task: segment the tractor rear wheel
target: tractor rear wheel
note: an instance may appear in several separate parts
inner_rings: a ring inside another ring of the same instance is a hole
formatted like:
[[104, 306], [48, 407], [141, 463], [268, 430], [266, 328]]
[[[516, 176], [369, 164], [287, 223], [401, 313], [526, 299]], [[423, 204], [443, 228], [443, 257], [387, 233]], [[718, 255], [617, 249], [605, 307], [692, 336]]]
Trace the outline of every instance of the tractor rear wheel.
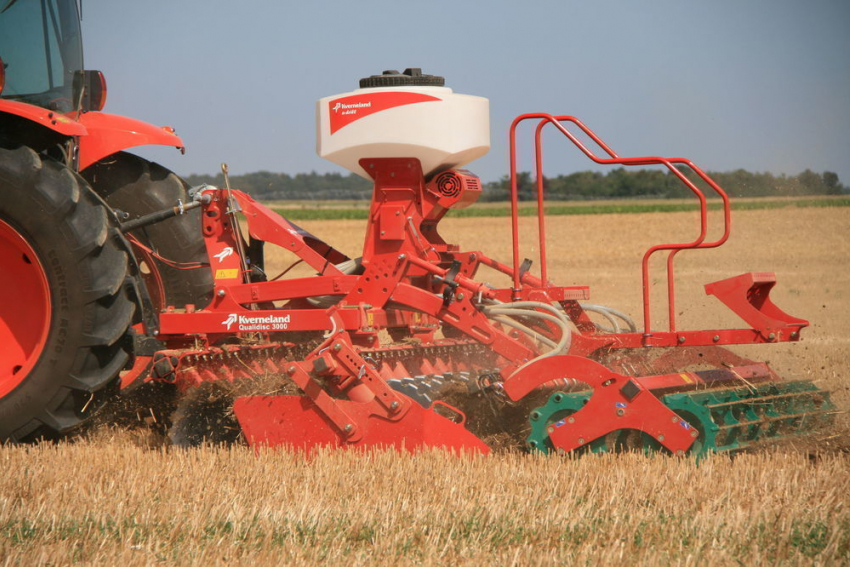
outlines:
[[0, 441], [23, 441], [55, 437], [70, 430], [87, 418], [117, 387], [118, 376], [130, 357], [122, 340], [136, 312], [126, 284], [128, 254], [110, 213], [84, 181], [68, 168], [25, 147], [13, 149], [0, 148], [0, 346]]
[[[208, 264], [208, 258], [201, 228], [200, 208], [132, 232], [131, 237], [135, 239], [134, 248], [146, 286], [156, 307], [162, 309], [170, 305], [180, 308], [191, 303], [201, 309], [211, 301], [214, 284]], [[87, 168], [81, 174], [112, 208], [128, 213], [131, 219], [172, 207], [180, 200], [186, 204], [189, 199], [186, 183], [172, 172], [157, 164], [125, 152], [119, 152]]]

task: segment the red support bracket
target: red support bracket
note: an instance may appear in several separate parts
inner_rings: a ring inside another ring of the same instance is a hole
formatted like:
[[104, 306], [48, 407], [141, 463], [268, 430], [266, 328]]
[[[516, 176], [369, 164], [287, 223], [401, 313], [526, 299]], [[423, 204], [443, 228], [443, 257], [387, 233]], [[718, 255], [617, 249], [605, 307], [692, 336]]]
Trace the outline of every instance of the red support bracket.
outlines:
[[705, 285], [706, 294], [715, 296], [767, 340], [772, 341], [777, 340], [782, 330], [790, 326], [798, 326], [797, 332], [802, 328], [808, 326], [808, 321], [790, 316], [773, 304], [769, 297], [770, 292], [776, 283], [775, 273], [770, 272], [751, 272]]
[[542, 359], [519, 370], [504, 382], [504, 390], [512, 400], [517, 400], [547, 382], [567, 378], [587, 384], [593, 389], [593, 393], [584, 407], [567, 418], [551, 425], [548, 430], [549, 436], [555, 448], [568, 452], [586, 445], [592, 441], [619, 429], [635, 429], [650, 435], [673, 453], [678, 454], [689, 449], [697, 435], [696, 429], [669, 409], [652, 393], [644, 382], [654, 378], [658, 385], [690, 384], [698, 379], [695, 375], [683, 374], [654, 377], [632, 378], [613, 372], [602, 365], [587, 358], [569, 355], [561, 355]]
[[638, 430], [648, 434], [673, 453], [680, 455], [689, 449], [698, 435], [697, 429], [675, 413], [635, 379], [613, 373], [604, 380], [592, 379], [588, 381], [593, 388], [593, 393], [584, 407], [568, 417], [549, 426], [549, 437], [556, 449], [568, 452], [586, 445], [592, 441], [617, 430], [630, 429]]

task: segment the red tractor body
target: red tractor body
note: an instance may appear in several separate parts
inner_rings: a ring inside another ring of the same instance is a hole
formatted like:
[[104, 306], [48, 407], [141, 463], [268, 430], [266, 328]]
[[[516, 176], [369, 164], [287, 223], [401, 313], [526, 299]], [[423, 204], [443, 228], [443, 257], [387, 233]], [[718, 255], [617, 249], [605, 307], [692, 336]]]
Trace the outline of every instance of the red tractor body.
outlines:
[[[183, 148], [183, 143], [170, 127], [160, 128], [141, 121], [100, 112], [106, 100], [106, 84], [101, 72], [84, 70], [78, 6], [74, 0], [17, 0], [5, 3], [0, 12], [0, 272], [8, 289], [0, 304], [0, 335], [5, 345], [0, 351], [0, 440], [22, 440], [56, 436], [76, 427], [116, 389], [119, 372], [132, 356], [132, 348], [125, 345], [127, 328], [155, 303], [183, 304], [208, 299], [212, 278], [204, 274], [178, 281], [168, 268], [144, 256], [142, 247], [132, 248], [120, 234], [118, 223], [156, 211], [178, 200], [189, 201], [185, 183], [166, 169], [124, 151], [147, 143]], [[178, 260], [202, 260], [203, 240], [189, 219], [179, 219], [139, 236], [140, 242]]]

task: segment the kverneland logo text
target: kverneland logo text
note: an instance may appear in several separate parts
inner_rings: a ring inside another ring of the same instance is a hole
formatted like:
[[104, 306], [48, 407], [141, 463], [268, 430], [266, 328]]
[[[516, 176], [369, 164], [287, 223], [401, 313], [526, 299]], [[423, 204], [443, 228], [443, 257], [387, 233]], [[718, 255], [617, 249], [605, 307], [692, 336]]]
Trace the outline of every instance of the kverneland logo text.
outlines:
[[422, 93], [393, 90], [385, 92], [370, 92], [363, 94], [357, 94], [327, 101], [329, 129], [331, 135], [348, 125], [367, 116], [397, 107], [424, 102], [438, 101], [442, 99]]
[[239, 331], [274, 330], [286, 330], [291, 320], [291, 315], [279, 316], [272, 315], [264, 316], [248, 316], [231, 313], [222, 323], [229, 331], [235, 323]]
[[356, 111], [356, 109], [365, 108], [371, 108], [372, 104], [371, 102], [367, 102], [348, 104], [337, 102], [332, 109], [335, 113], [341, 111]]

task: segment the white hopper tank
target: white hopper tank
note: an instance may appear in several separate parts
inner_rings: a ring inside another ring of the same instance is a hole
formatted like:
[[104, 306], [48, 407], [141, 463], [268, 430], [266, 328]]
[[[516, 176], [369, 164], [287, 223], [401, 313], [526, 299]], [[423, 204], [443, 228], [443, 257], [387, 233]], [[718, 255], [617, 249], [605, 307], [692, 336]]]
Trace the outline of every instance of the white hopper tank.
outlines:
[[358, 163], [361, 158], [413, 157], [419, 159], [426, 177], [447, 169], [460, 167], [487, 153], [490, 147], [489, 102], [486, 98], [455, 93], [444, 85], [443, 77], [422, 74], [420, 69], [412, 68], [400, 73], [394, 70], [360, 80], [361, 88], [354, 91], [322, 98], [317, 103], [317, 154], [365, 178], [371, 179]]

